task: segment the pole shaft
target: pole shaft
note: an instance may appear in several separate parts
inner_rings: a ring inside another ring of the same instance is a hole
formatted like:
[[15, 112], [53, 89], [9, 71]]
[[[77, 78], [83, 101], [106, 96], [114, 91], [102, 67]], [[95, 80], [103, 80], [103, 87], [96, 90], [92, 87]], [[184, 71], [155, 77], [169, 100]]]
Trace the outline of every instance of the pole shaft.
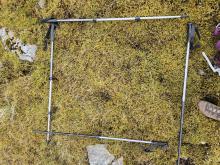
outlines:
[[141, 143], [150, 144], [153, 142], [149, 141], [138, 140], [130, 139], [120, 138], [106, 137], [100, 137], [100, 139], [108, 140], [121, 141], [133, 143]]
[[[53, 76], [53, 63], [54, 47], [54, 33], [55, 25], [53, 24], [51, 24], [51, 28], [50, 35], [51, 45], [50, 60], [50, 70], [49, 85], [49, 90], [48, 105], [48, 122], [47, 131], [50, 132], [51, 130], [51, 114], [52, 98], [52, 92]], [[46, 139], [48, 143], [50, 140], [50, 133], [47, 133], [47, 139]]]
[[45, 21], [48, 23], [67, 22], [99, 22], [116, 21], [131, 21], [146, 20], [150, 20], [167, 19], [173, 19], [184, 18], [188, 16], [181, 15], [183, 16], [179, 15], [181, 16], [157, 16], [141, 17], [132, 17], [116, 18], [99, 18], [83, 19], [53, 19]]
[[189, 60], [190, 52], [190, 36], [188, 39], [187, 46], [186, 59], [185, 63], [184, 80], [183, 88], [182, 103], [181, 115], [180, 120], [180, 126], [179, 135], [178, 152], [178, 156], [177, 165], [180, 165], [181, 148], [182, 142], [183, 129], [184, 119], [185, 106], [186, 94], [187, 87], [188, 71]]
[[[34, 133], [42, 134], [57, 135], [70, 136], [74, 136], [88, 138], [92, 138], [105, 140], [120, 141], [128, 142], [133, 143], [137, 143], [152, 144], [158, 144], [159, 142], [149, 141], [139, 140], [130, 139], [120, 138], [109, 137], [101, 136], [90, 135], [80, 134], [70, 133], [56, 132], [40, 131], [34, 131]], [[162, 142], [160, 142], [160, 143], [164, 143]]]

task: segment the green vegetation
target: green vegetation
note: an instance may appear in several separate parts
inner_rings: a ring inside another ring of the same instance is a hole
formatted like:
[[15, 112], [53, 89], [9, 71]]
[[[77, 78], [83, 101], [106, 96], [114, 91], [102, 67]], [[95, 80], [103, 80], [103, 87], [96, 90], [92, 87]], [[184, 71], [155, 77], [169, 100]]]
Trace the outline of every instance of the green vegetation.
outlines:
[[[88, 1], [84, 0], [77, 1], [73, 0], [50, 0], [44, 9], [40, 9], [37, 4], [37, 0], [0, 0], [0, 27], [6, 27], [15, 32], [16, 36], [25, 42], [38, 45], [37, 60], [33, 63], [19, 61], [15, 54], [9, 53], [0, 44], [0, 61], [3, 66], [0, 70], [0, 110], [6, 112], [0, 120], [0, 164], [88, 164], [86, 146], [90, 144], [107, 143], [110, 151], [118, 157], [123, 156], [126, 164], [143, 165], [150, 162], [156, 165], [167, 165], [174, 164], [177, 157], [177, 137], [179, 126], [180, 107], [182, 91], [183, 70], [185, 60], [186, 38], [186, 22], [193, 21], [199, 25], [202, 37], [202, 47], [198, 50], [191, 54], [190, 60], [187, 102], [184, 130], [184, 143], [182, 156], [191, 158], [196, 165], [217, 165], [220, 161], [220, 123], [204, 117], [198, 110], [197, 104], [200, 99], [209, 94], [220, 97], [219, 77], [210, 70], [201, 55], [202, 49], [211, 56], [215, 53], [214, 47], [215, 41], [210, 33], [220, 18], [219, 10], [220, 4], [215, 0], [202, 1], [201, 5], [195, 0], [176, 1], [170, 0], [141, 0], [137, 1], [127, 0], [92, 0]], [[134, 22], [124, 22], [76, 24], [61, 24], [57, 30], [56, 35], [55, 65], [54, 74], [56, 79], [54, 83], [53, 108], [54, 114], [51, 128], [55, 131], [61, 131], [131, 138], [136, 139], [169, 141], [170, 146], [167, 151], [158, 150], [152, 153], [145, 153], [139, 145], [132, 144], [63, 137], [54, 137], [51, 144], [47, 146], [45, 142], [45, 136], [32, 134], [32, 130], [36, 129], [45, 130], [47, 121], [47, 106], [49, 63], [49, 51], [43, 51], [44, 39], [47, 29], [47, 25], [38, 23], [40, 19], [53, 16], [58, 18], [101, 17], [112, 17], [166, 15], [178, 15], [184, 13], [190, 15], [190, 19], [180, 20], [169, 20]], [[201, 77], [198, 73], [199, 69], [205, 70], [206, 75]]]

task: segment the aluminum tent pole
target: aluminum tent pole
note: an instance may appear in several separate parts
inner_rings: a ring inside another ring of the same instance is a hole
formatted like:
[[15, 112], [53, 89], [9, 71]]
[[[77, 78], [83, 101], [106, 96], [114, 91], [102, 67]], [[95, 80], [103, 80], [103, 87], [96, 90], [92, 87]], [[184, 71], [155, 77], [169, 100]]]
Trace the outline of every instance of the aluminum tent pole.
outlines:
[[154, 141], [150, 141], [138, 140], [123, 138], [108, 137], [104, 136], [88, 135], [83, 134], [69, 133], [59, 132], [55, 132], [41, 131], [35, 130], [34, 133], [41, 134], [45, 134], [56, 135], [71, 136], [80, 137], [87, 138], [91, 138], [103, 140], [121, 141], [125, 142], [136, 143], [151, 144], [160, 145], [160, 146], [164, 145], [164, 146], [168, 144], [166, 142]]
[[200, 46], [198, 43], [196, 46], [195, 39], [197, 33], [198, 39], [200, 39], [200, 35], [198, 31], [198, 28], [192, 23], [188, 23], [188, 30], [187, 35], [188, 33], [187, 46], [186, 54], [185, 65], [184, 75], [183, 90], [181, 107], [180, 124], [179, 137], [178, 150], [178, 154], [177, 165], [180, 165], [181, 154], [181, 150], [183, 135], [184, 118], [185, 108], [186, 97], [187, 87], [188, 73], [189, 59], [190, 55], [190, 51]]
[[96, 18], [82, 19], [84, 18], [80, 19], [46, 19], [42, 21], [46, 23], [51, 23], [68, 22], [99, 22], [116, 21], [136, 21], [147, 20], [151, 20], [168, 19], [176, 19], [189, 17], [186, 15], [180, 15], [178, 16], [156, 16], [142, 17], [136, 16], [138, 17], [132, 17], [116, 18]]
[[180, 126], [179, 137], [178, 152], [178, 161], [177, 161], [178, 163], [177, 164], [179, 165], [180, 163], [181, 148], [182, 142], [182, 136], [183, 128], [184, 118], [185, 106], [186, 90], [187, 86], [188, 72], [189, 57], [190, 53], [190, 41], [188, 38], [187, 47], [186, 57], [185, 66], [184, 81], [183, 89], [182, 102], [181, 116], [180, 119]]
[[50, 57], [50, 70], [49, 85], [49, 90], [48, 105], [48, 119], [47, 132], [48, 130], [46, 141], [47, 139], [48, 144], [50, 140], [50, 133], [49, 133], [51, 130], [51, 114], [52, 98], [52, 92], [53, 76], [53, 64], [54, 48], [54, 38], [55, 34], [54, 33], [55, 29], [55, 25], [53, 22], [50, 26], [50, 40], [51, 44]]

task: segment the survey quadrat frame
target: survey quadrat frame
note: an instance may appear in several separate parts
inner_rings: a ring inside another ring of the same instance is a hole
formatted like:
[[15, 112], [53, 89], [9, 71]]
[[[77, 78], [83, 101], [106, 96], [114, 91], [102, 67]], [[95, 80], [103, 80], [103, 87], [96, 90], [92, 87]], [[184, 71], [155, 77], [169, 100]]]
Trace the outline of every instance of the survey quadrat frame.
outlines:
[[[102, 18], [80, 19], [57, 19], [53, 18], [45, 19], [42, 20], [42, 23], [47, 23], [49, 24], [49, 28], [46, 37], [50, 42], [50, 67], [49, 86], [48, 107], [48, 114], [47, 131], [45, 131], [35, 130], [34, 133], [41, 134], [45, 134], [46, 136], [46, 140], [49, 144], [52, 135], [76, 136], [79, 137], [88, 138], [92, 138], [105, 140], [109, 140], [126, 142], [135, 143], [150, 144], [158, 146], [163, 146], [167, 145], [167, 142], [157, 141], [152, 141], [138, 140], [123, 138], [110, 137], [102, 136], [90, 135], [71, 133], [59, 132], [55, 132], [51, 131], [51, 118], [52, 110], [51, 112], [52, 104], [52, 96], [53, 74], [53, 68], [54, 48], [55, 30], [59, 23], [65, 23], [90, 22], [94, 23], [101, 22], [124, 21], [133, 21], [152, 20], [173, 19], [185, 18], [189, 16], [184, 15], [180, 15], [178, 16], [161, 16], [135, 17], [113, 18]], [[183, 118], [186, 90], [186, 85], [188, 73], [188, 63], [189, 59], [190, 43], [191, 40], [189, 35], [188, 34], [189, 37], [187, 45], [187, 52], [186, 61], [185, 74], [184, 81], [182, 106], [181, 121], [181, 126], [179, 134], [180, 143], [178, 149], [178, 158], [180, 155], [180, 149], [182, 141], [182, 132]], [[192, 26], [191, 24], [190, 27]]]

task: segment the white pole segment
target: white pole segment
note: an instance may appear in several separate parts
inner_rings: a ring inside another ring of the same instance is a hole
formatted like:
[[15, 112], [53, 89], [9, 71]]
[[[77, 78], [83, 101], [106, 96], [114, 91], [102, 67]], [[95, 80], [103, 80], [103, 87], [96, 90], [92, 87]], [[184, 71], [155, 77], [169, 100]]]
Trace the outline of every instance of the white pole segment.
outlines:
[[180, 165], [181, 153], [181, 149], [183, 136], [183, 132], [184, 116], [185, 108], [186, 92], [187, 85], [188, 73], [189, 58], [190, 54], [190, 49], [191, 43], [190, 45], [191, 36], [190, 38], [191, 28], [191, 24], [189, 24], [188, 35], [187, 47], [186, 54], [185, 64], [184, 79], [183, 90], [182, 101], [182, 105], [180, 121], [179, 139], [178, 148], [178, 154], [177, 165]]
[[[53, 24], [51, 24], [50, 34], [51, 46], [50, 64], [50, 70], [49, 85], [49, 91], [48, 106], [48, 122], [47, 131], [50, 132], [51, 130], [51, 113], [52, 97], [52, 91], [53, 75], [53, 63], [54, 47], [54, 33], [55, 25]], [[50, 140], [50, 135], [51, 134], [47, 133], [47, 139], [46, 139], [48, 143]]]
[[116, 21], [135, 21], [146, 20], [150, 20], [167, 19], [172, 19], [185, 18], [188, 16], [184, 15], [179, 15], [181, 16], [157, 16], [141, 17], [133, 17], [117, 18], [103, 18], [81, 19], [52, 19], [45, 21], [48, 23], [67, 22], [99, 22]]

